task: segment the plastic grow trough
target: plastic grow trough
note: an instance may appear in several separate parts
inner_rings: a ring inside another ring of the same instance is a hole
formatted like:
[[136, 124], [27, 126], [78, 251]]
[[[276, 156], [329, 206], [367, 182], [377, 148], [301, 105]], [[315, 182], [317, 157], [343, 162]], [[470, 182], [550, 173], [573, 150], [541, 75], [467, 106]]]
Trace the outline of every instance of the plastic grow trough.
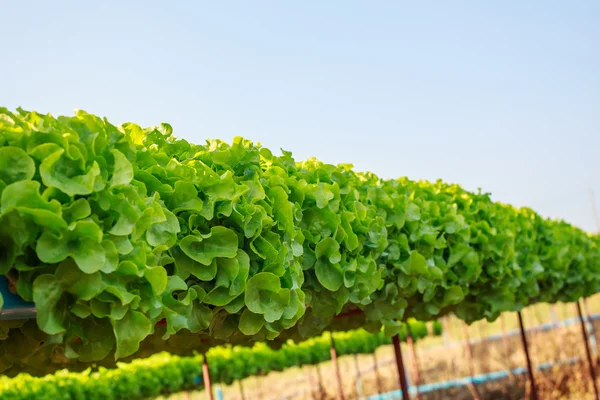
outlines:
[[0, 320], [8, 320], [31, 319], [36, 317], [36, 312], [35, 305], [32, 303], [23, 301], [19, 296], [10, 292], [9, 287], [9, 282], [5, 276], [0, 276], [0, 294], [2, 295], [4, 303], [1, 311], [0, 312]]

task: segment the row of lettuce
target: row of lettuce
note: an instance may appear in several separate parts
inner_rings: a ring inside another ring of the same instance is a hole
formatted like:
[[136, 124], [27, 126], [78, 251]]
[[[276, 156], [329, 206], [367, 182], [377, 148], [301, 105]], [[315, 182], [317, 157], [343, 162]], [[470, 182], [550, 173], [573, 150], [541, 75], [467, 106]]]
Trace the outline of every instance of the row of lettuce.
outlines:
[[[4, 400], [116, 400], [145, 399], [182, 391], [202, 388], [202, 364], [203, 356], [182, 357], [161, 353], [145, 359], [139, 359], [129, 363], [119, 363], [117, 368], [111, 369], [101, 368], [97, 371], [69, 372], [65, 370], [41, 378], [22, 373], [14, 378], [0, 377], [0, 397]], [[253, 347], [241, 346], [216, 347], [208, 351], [207, 356], [212, 382], [229, 384], [236, 380], [256, 375], [266, 374], [272, 371], [281, 371], [294, 366], [316, 365], [330, 359], [330, 332], [297, 344], [290, 342], [277, 349], [272, 349], [264, 343], [257, 343]], [[333, 333], [338, 355], [359, 354], [370, 354], [382, 345], [390, 343], [390, 338], [382, 334], [372, 334], [362, 330]], [[410, 334], [415, 341], [429, 335], [427, 324], [410, 321]], [[441, 334], [441, 325], [434, 321], [431, 334], [437, 335]], [[399, 334], [401, 340], [405, 341], [408, 333], [405, 325]]]
[[[20, 297], [36, 304], [36, 322], [0, 322], [0, 370], [11, 375], [24, 370], [43, 375], [40, 364], [56, 369], [71, 368], [73, 362], [110, 364], [163, 351], [184, 356], [222, 343], [249, 344], [255, 341], [310, 338], [327, 330], [363, 329], [391, 333], [401, 328], [397, 321], [412, 317], [425, 322], [451, 312], [468, 322], [484, 318], [493, 320], [503, 311], [516, 310], [535, 302], [572, 301], [600, 290], [600, 239], [564, 222], [546, 220], [530, 209], [519, 209], [492, 201], [487, 193], [472, 193], [442, 182], [415, 182], [405, 178], [386, 180], [369, 173], [356, 173], [350, 165], [329, 165], [313, 159], [298, 163], [288, 151], [276, 156], [268, 149], [238, 137], [230, 144], [213, 139], [200, 146], [175, 138], [169, 124], [144, 129], [130, 122], [119, 127], [81, 110], [72, 117], [53, 117], [19, 109], [14, 112], [0, 108], [0, 273], [8, 277]], [[336, 319], [335, 315], [359, 309], [362, 313], [346, 319]]]

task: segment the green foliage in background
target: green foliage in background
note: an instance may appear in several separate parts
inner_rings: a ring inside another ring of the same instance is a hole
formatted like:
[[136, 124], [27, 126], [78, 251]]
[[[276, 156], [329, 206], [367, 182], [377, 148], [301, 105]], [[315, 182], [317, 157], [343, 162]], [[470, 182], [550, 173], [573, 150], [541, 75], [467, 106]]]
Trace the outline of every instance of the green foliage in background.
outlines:
[[[42, 378], [33, 377], [27, 374], [21, 374], [13, 378], [0, 377], [0, 397], [4, 400], [117, 400], [145, 399], [191, 389], [201, 389], [202, 356], [182, 357], [161, 353], [145, 359], [139, 359], [129, 363], [119, 363], [116, 369], [101, 368], [93, 373], [90, 369], [77, 373], [64, 370]], [[286, 343], [279, 349], [271, 349], [264, 343], [257, 343], [253, 347], [231, 346], [211, 348], [207, 355], [212, 382], [229, 384], [236, 380], [273, 371], [281, 371], [294, 366], [314, 365], [330, 359], [330, 333], [321, 336], [296, 344], [290, 341]], [[362, 330], [334, 333], [335, 344], [338, 355], [357, 354], [368, 354], [373, 352], [380, 346], [391, 342], [390, 338], [382, 334], [372, 334]], [[412, 338], [417, 340], [428, 335], [427, 324], [411, 321], [409, 324]], [[402, 327], [399, 340], [405, 341], [407, 336], [406, 324]], [[435, 335], [441, 333], [441, 325], [435, 321], [432, 327]]]
[[[600, 240], [564, 222], [547, 220], [528, 209], [519, 209], [491, 201], [488, 194], [467, 192], [456, 185], [411, 181], [407, 179], [383, 180], [372, 174], [354, 172], [349, 165], [332, 166], [313, 159], [297, 163], [287, 151], [278, 156], [259, 145], [237, 137], [231, 145], [215, 139], [198, 146], [174, 137], [170, 125], [144, 129], [130, 122], [118, 127], [81, 110], [73, 117], [54, 117], [33, 112], [0, 110], [0, 274], [7, 275], [22, 298], [37, 305], [37, 322], [0, 322], [0, 370], [12, 374], [25, 370], [40, 374], [77, 363], [114, 364], [115, 360], [146, 356], [163, 350], [182, 355], [220, 343], [249, 344], [255, 341], [305, 338], [320, 334], [324, 329], [343, 330], [362, 328], [394, 334], [408, 316], [427, 321], [451, 312], [468, 322], [484, 318], [494, 320], [502, 311], [517, 310], [536, 302], [570, 301], [598, 292], [600, 281]], [[340, 321], [334, 315], [358, 308], [365, 314]]]

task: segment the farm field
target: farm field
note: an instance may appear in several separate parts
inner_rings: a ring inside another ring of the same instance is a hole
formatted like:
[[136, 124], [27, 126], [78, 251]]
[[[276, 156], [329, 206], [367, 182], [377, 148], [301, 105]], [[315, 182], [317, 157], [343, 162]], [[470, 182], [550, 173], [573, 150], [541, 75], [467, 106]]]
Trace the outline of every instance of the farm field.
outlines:
[[[556, 400], [562, 399], [579, 400], [594, 399], [593, 395], [582, 341], [580, 325], [574, 324], [569, 326], [542, 332], [529, 332], [528, 339], [534, 365], [578, 357], [582, 359], [574, 364], [556, 366], [548, 370], [536, 374], [541, 398]], [[330, 361], [319, 364], [320, 373], [325, 384], [323, 393], [319, 391], [316, 367], [292, 368], [283, 372], [273, 372], [265, 376], [243, 379], [244, 400], [271, 399], [303, 400], [314, 399], [336, 399], [334, 371]], [[443, 336], [422, 338], [416, 346], [421, 384], [438, 382], [470, 376], [464, 349], [464, 324], [451, 316], [444, 325], [447, 329]], [[519, 336], [510, 336], [508, 340], [508, 352], [502, 339], [472, 344], [474, 373], [480, 374], [513, 368], [526, 365]], [[358, 363], [361, 370], [362, 398], [399, 389], [397, 372], [392, 345], [387, 345], [377, 349], [376, 356], [379, 364], [378, 375], [373, 371], [374, 360], [372, 355], [357, 355]], [[527, 378], [522, 374], [476, 386], [482, 399], [518, 399], [526, 396]], [[577, 317], [574, 304], [559, 304], [553, 306], [542, 304], [527, 308], [523, 313], [528, 326], [551, 323], [554, 314], [559, 321]], [[356, 382], [356, 362], [354, 356], [341, 356], [339, 360], [345, 399], [359, 399]], [[447, 399], [472, 400], [473, 395], [468, 386], [450, 390], [440, 390], [420, 395], [423, 400], [442, 400]], [[468, 327], [469, 338], [476, 339], [503, 332], [501, 321], [490, 323], [479, 321]], [[240, 387], [238, 382], [231, 385], [220, 385], [224, 399], [241, 400]], [[207, 399], [205, 391], [194, 391], [164, 398], [170, 400]], [[506, 331], [518, 329], [517, 315], [508, 313], [503, 317]], [[594, 296], [586, 301], [591, 314], [600, 313], [600, 296]], [[403, 354], [410, 375], [413, 362], [409, 346], [403, 342]], [[600, 321], [595, 319], [593, 328], [600, 340]], [[445, 347], [444, 341], [452, 342]]]

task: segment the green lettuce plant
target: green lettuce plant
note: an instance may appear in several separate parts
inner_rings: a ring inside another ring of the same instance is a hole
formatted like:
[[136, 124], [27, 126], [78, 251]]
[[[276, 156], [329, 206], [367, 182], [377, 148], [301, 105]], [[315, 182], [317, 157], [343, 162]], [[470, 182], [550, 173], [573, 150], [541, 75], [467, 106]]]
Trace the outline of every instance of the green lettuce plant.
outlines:
[[[222, 343], [249, 344], [255, 341], [308, 338], [328, 329], [347, 330], [362, 327], [372, 332], [396, 333], [405, 319], [431, 320], [451, 312], [468, 322], [495, 318], [503, 311], [514, 311], [536, 302], [572, 301], [597, 292], [600, 284], [600, 239], [561, 221], [546, 220], [532, 211], [493, 202], [488, 194], [467, 192], [460, 187], [439, 182], [415, 182], [408, 179], [383, 180], [370, 173], [357, 173], [348, 165], [333, 166], [313, 159], [297, 163], [288, 151], [276, 156], [270, 150], [238, 137], [230, 144], [213, 139], [200, 146], [175, 138], [169, 124], [145, 129], [130, 123], [117, 126], [81, 110], [72, 117], [54, 117], [18, 109], [15, 113], [3, 108], [0, 112], [0, 274], [6, 275], [24, 300], [36, 303], [37, 321], [0, 321], [0, 371], [18, 371], [26, 365], [46, 365], [58, 369], [76, 362], [113, 366], [116, 360], [144, 357], [163, 350], [182, 355]], [[334, 318], [351, 311], [351, 318]]]

